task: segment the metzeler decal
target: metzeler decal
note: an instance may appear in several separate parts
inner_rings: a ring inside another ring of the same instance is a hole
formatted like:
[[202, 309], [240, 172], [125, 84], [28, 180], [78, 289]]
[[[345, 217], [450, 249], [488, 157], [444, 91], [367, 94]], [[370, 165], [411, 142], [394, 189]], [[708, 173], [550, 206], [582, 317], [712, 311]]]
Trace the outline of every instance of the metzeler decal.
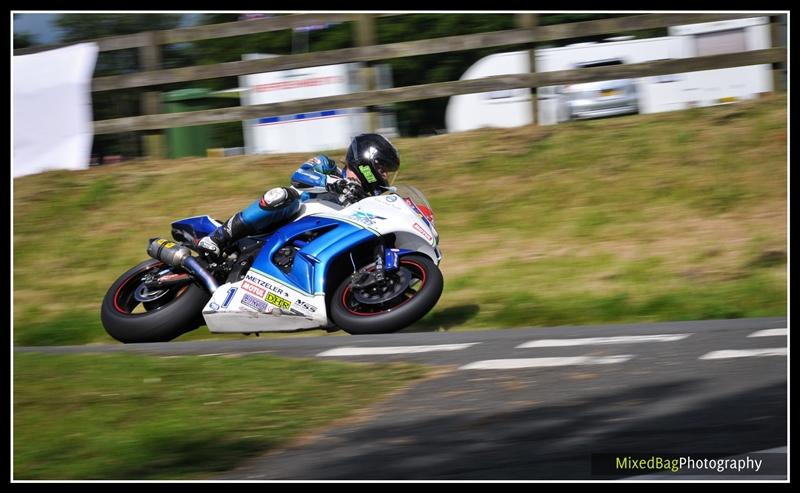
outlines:
[[273, 285], [269, 283], [265, 283], [265, 287], [269, 290], [274, 292], [279, 295], [288, 297], [289, 293], [285, 290], [277, 286]]
[[[250, 274], [246, 274], [245, 280], [249, 281], [278, 294], [285, 297], [290, 297], [290, 292], [287, 290], [273, 284], [269, 282], [254, 276]], [[266, 292], [262, 294], [254, 293], [263, 298]]]
[[267, 282], [263, 280], [262, 279], [248, 273], [248, 274], [245, 275], [245, 279], [253, 283], [263, 286], [267, 284]]

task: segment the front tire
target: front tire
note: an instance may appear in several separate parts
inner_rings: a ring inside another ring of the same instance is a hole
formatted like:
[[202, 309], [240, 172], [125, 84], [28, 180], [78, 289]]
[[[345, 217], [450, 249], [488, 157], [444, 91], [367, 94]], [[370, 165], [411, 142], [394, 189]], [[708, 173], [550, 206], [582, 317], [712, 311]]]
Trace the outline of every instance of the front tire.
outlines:
[[167, 342], [185, 333], [198, 328], [201, 324], [198, 317], [210, 297], [208, 291], [193, 283], [174, 287], [154, 301], [142, 303], [135, 299], [135, 292], [142, 286], [142, 277], [149, 273], [169, 268], [162, 262], [152, 259], [141, 263], [123, 274], [110, 288], [104, 298], [101, 308], [101, 321], [108, 334], [115, 339], [124, 343]]
[[411, 275], [410, 287], [396, 297], [380, 304], [364, 304], [359, 302], [354, 295], [350, 277], [346, 278], [335, 291], [330, 303], [330, 317], [335, 324], [350, 334], [373, 334], [394, 332], [410, 325], [420, 319], [432, 309], [438, 301], [443, 289], [443, 277], [437, 265], [426, 256], [414, 254], [400, 257], [398, 262], [401, 275]]

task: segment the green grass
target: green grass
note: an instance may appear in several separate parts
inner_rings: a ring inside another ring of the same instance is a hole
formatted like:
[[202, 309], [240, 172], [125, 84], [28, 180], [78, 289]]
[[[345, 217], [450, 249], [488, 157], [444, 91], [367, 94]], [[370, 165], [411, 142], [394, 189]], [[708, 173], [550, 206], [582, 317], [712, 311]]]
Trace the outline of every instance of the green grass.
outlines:
[[286, 443], [290, 439], [350, 415], [425, 375], [421, 367], [406, 364], [360, 365], [308, 360], [287, 360], [267, 356], [217, 357], [152, 357], [133, 355], [64, 355], [17, 353], [14, 357], [14, 476], [15, 480], [118, 479], [201, 479], [231, 468], [249, 456], [260, 454]]
[[[472, 310], [467, 325], [474, 328], [507, 327], [530, 325], [557, 325], [586, 324], [621, 321], [640, 322], [690, 320], [768, 316], [784, 313], [786, 300], [785, 267], [778, 254], [756, 259], [753, 267], [743, 265], [738, 272], [703, 270], [702, 263], [687, 265], [683, 271], [673, 272], [668, 259], [656, 256], [633, 260], [621, 260], [611, 253], [594, 256], [568, 255], [526, 263], [511, 262], [478, 268], [450, 280], [446, 286], [444, 298], [449, 300], [451, 306], [465, 308], [476, 302], [480, 308]], [[435, 310], [426, 322], [430, 326], [446, 326], [447, 320], [437, 320]]]
[[[457, 330], [486, 327], [786, 315], [787, 273], [787, 97], [775, 95], [754, 101], [685, 111], [574, 122], [548, 127], [493, 129], [396, 141], [403, 161], [398, 180], [423, 189], [433, 205], [441, 238], [445, 292], [436, 309], [413, 330]], [[171, 220], [205, 213], [223, 219], [253, 202], [268, 187], [287, 184], [291, 173], [307, 154], [128, 162], [78, 172], [56, 171], [14, 180], [14, 339], [16, 344], [112, 342], [99, 325], [99, 307], [106, 290], [122, 272], [145, 259], [148, 238], [168, 235]], [[209, 337], [203, 328], [186, 338]], [[343, 151], [330, 153], [338, 162]]]

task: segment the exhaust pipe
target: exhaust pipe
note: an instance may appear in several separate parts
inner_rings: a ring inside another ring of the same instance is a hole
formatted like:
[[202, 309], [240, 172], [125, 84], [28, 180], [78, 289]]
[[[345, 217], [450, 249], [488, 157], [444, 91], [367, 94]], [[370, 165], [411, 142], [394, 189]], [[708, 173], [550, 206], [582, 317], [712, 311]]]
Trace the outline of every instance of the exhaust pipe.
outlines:
[[152, 258], [159, 260], [171, 266], [184, 268], [186, 270], [202, 283], [209, 292], [213, 293], [217, 290], [219, 286], [215, 278], [204, 268], [200, 264], [191, 254], [191, 250], [186, 247], [169, 240], [159, 238], [155, 238], [150, 241], [147, 252]]

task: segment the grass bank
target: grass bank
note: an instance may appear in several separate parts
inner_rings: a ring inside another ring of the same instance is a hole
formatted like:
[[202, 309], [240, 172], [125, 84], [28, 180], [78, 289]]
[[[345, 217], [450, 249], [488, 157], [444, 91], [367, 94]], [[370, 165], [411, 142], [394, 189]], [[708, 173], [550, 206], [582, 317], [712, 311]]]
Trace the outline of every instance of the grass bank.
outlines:
[[[411, 330], [444, 330], [605, 322], [633, 322], [785, 315], [787, 298], [787, 97], [771, 96], [754, 101], [677, 112], [565, 123], [557, 126], [486, 130], [396, 141], [403, 163], [398, 180], [424, 190], [435, 209], [444, 257], [445, 293], [435, 310]], [[78, 172], [50, 172], [14, 180], [14, 338], [16, 344], [75, 344], [111, 341], [99, 324], [99, 307], [106, 290], [121, 273], [145, 258], [148, 238], [168, 235], [171, 220], [205, 213], [223, 219], [252, 202], [268, 187], [287, 184], [291, 172], [308, 154], [127, 162]], [[183, 338], [209, 337], [203, 328]], [[338, 162], [344, 151], [329, 152]]]
[[64, 355], [17, 353], [14, 359], [14, 476], [15, 480], [116, 479], [201, 479], [229, 469], [248, 457], [285, 444], [288, 440], [352, 414], [424, 375], [422, 367], [402, 364], [361, 365], [305, 360], [289, 360], [260, 355], [229, 357], [210, 356], [154, 357], [134, 355]]

